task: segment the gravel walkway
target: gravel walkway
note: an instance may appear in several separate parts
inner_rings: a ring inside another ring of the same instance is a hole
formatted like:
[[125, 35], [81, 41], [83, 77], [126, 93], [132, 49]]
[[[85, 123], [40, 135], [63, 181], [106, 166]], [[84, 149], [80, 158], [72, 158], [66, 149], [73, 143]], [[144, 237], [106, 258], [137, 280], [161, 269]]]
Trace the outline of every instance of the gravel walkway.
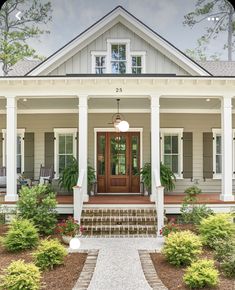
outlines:
[[81, 238], [81, 245], [80, 249], [83, 250], [99, 249], [99, 253], [95, 270], [90, 284], [87, 290], [109, 290], [113, 289], [118, 290], [150, 290], [152, 289], [147, 282], [142, 269], [140, 260], [138, 250], [146, 250], [157, 251], [163, 246], [163, 239], [153, 238]]

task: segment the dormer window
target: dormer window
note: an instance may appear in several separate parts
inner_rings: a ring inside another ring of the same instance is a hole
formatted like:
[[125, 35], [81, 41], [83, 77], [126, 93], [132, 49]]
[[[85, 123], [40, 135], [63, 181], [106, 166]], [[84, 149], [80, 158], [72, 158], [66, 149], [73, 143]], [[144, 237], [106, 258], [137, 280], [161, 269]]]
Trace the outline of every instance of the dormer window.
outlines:
[[126, 49], [126, 45], [124, 44], [112, 44], [111, 47], [111, 72], [114, 74], [125, 74], [127, 70], [127, 60]]

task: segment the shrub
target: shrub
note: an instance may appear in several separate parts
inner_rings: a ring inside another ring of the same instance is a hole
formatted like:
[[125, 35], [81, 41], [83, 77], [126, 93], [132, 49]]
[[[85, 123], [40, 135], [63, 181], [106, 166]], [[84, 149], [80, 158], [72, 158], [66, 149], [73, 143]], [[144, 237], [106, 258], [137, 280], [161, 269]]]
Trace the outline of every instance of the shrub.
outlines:
[[40, 285], [41, 275], [39, 269], [34, 264], [30, 263], [26, 263], [22, 260], [18, 260], [13, 262], [4, 270], [4, 274], [1, 278], [1, 280], [0, 289], [5, 290], [16, 290], [20, 289], [29, 290], [36, 290], [40, 289]]
[[202, 220], [199, 226], [199, 232], [202, 237], [203, 244], [207, 245], [208, 246], [213, 249], [215, 248], [216, 240], [220, 239], [225, 240], [230, 239], [234, 236], [235, 230], [235, 226], [232, 222], [230, 214], [219, 214], [215, 215], [212, 215], [206, 218], [202, 219]]
[[202, 219], [207, 217], [213, 214], [213, 210], [210, 210], [212, 209], [206, 207], [206, 205], [191, 205], [187, 203], [183, 203], [183, 204], [180, 210], [181, 212], [181, 219], [183, 223], [189, 223], [197, 225], [199, 225]]
[[214, 258], [218, 261], [220, 262], [226, 259], [227, 257], [232, 255], [235, 254], [235, 241], [233, 240], [216, 240], [218, 241], [214, 242], [214, 250], [215, 250], [214, 254]]
[[36, 225], [38, 229], [41, 234], [52, 234], [57, 222], [57, 214], [55, 208], [57, 203], [56, 200], [55, 193], [51, 191], [49, 187], [45, 185], [37, 185], [30, 188], [26, 187], [22, 187], [19, 200], [17, 204], [19, 212], [20, 212], [20, 216], [24, 218], [33, 220], [34, 224]]
[[216, 286], [218, 283], [218, 278], [219, 274], [217, 270], [215, 269], [213, 260], [202, 259], [194, 262], [186, 269], [186, 272], [183, 277], [185, 284], [191, 288], [202, 288], [206, 286]]
[[195, 261], [196, 256], [201, 253], [202, 249], [202, 244], [199, 237], [190, 231], [182, 231], [180, 232], [174, 232], [172, 233], [167, 237], [162, 251], [169, 263], [177, 266], [186, 265], [190, 264], [194, 259]]
[[10, 227], [6, 235], [3, 239], [3, 244], [8, 251], [17, 251], [34, 248], [38, 243], [39, 239], [38, 231], [37, 230], [32, 222], [28, 220], [24, 219], [20, 219], [18, 220], [13, 220], [10, 225]]
[[55, 239], [51, 239], [49, 240], [43, 240], [36, 251], [33, 255], [35, 262], [36, 266], [37, 266], [42, 270], [49, 268], [51, 268], [51, 269], [56, 265], [58, 265], [63, 264], [64, 258], [67, 254], [67, 252], [63, 245], [61, 245], [59, 241]]
[[227, 257], [222, 261], [220, 265], [221, 267], [221, 269], [224, 275], [229, 278], [235, 278], [235, 253], [231, 254], [233, 255], [227, 255]]
[[172, 219], [160, 230], [160, 234], [163, 236], [166, 236], [167, 237], [170, 233], [178, 231], [178, 229], [174, 222], [175, 220], [176, 219]]

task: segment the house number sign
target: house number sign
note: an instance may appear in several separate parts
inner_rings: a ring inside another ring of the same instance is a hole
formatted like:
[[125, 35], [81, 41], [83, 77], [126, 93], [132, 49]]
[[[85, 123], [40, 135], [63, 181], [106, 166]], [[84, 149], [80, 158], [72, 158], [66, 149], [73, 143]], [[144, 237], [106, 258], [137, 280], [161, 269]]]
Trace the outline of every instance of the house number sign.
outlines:
[[123, 91], [123, 89], [121, 88], [116, 88], [116, 93], [122, 93]]

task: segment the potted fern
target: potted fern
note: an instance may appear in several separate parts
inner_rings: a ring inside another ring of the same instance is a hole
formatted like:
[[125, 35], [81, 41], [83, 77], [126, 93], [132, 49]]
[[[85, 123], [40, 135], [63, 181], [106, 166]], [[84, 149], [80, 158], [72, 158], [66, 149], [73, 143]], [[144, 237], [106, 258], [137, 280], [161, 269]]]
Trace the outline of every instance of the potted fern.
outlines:
[[[59, 178], [59, 183], [60, 187], [65, 189], [69, 191], [67, 192], [72, 192], [73, 188], [76, 184], [78, 179], [78, 163], [75, 157], [74, 159], [74, 156], [70, 163], [62, 172], [62, 173]], [[93, 167], [89, 165], [88, 164], [87, 171], [88, 193], [90, 193], [93, 185], [96, 179], [95, 171]]]
[[[161, 162], [160, 165], [160, 176], [161, 184], [165, 189], [167, 191], [172, 191], [175, 187], [175, 181], [176, 179], [174, 174], [171, 170], [170, 168], [169, 168]], [[151, 192], [151, 163], [145, 163], [143, 167], [138, 174], [139, 175], [141, 176], [141, 179], [144, 183], [145, 190], [150, 194]]]

